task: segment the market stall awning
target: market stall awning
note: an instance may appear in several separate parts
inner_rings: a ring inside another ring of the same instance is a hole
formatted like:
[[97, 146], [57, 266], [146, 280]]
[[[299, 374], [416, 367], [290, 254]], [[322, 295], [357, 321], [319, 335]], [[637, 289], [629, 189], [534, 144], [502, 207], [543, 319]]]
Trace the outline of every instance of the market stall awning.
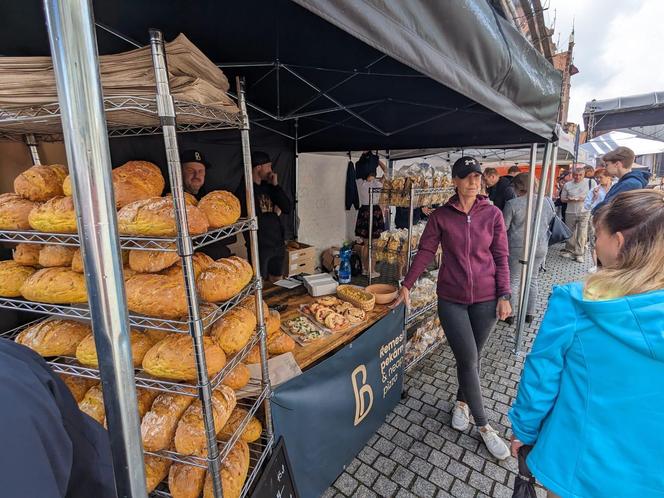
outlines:
[[594, 100], [586, 103], [583, 118], [586, 131], [592, 123], [594, 137], [613, 130], [624, 130], [637, 127], [642, 135], [652, 135], [648, 127], [655, 127], [655, 132], [661, 132], [661, 127], [664, 123], [664, 91], [643, 94], [626, 96], [602, 100]]
[[585, 151], [588, 156], [593, 159], [598, 158], [620, 146], [628, 147], [634, 151], [637, 156], [642, 155], [664, 153], [664, 142], [642, 138], [634, 134], [622, 132], [614, 131], [595, 138], [580, 146], [580, 150]]
[[[205, 55], [220, 66], [228, 76], [245, 75], [254, 126], [268, 128], [294, 138], [296, 121], [301, 151], [421, 148], [494, 144], [522, 144], [545, 141], [553, 136], [560, 91], [560, 74], [508, 23], [484, 0], [384, 2], [373, 0], [328, 2], [323, 0], [250, 0], [234, 3], [209, 1], [188, 2], [139, 0], [115, 2], [94, 1], [99, 49], [102, 55], [130, 50], [132, 41], [145, 46], [149, 27], [160, 28], [168, 41], [183, 32]], [[43, 18], [38, 1], [8, 4], [2, 12], [7, 29], [0, 31], [0, 43], [4, 55], [45, 55], [49, 53]]]

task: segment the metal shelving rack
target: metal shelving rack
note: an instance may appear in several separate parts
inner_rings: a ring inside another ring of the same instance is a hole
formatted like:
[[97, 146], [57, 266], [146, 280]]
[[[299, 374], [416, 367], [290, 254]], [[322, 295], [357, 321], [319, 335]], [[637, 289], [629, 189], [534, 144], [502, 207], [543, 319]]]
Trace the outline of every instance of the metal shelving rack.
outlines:
[[[170, 94], [164, 41], [160, 30], [150, 30], [150, 42], [156, 85], [155, 97], [115, 97], [103, 99], [108, 135], [112, 137], [163, 134], [178, 233], [176, 237], [118, 237], [123, 249], [154, 251], [176, 251], [180, 254], [188, 302], [189, 314], [188, 319], [172, 320], [129, 314], [128, 325], [191, 334], [197, 362], [197, 383], [172, 382], [151, 377], [140, 369], [134, 370], [132, 382], [137, 387], [198, 397], [202, 403], [208, 454], [207, 458], [180, 455], [171, 451], [163, 451], [156, 454], [178, 462], [207, 468], [213, 474], [214, 498], [223, 497], [220, 471], [222, 463], [250, 420], [262, 406], [264, 432], [258, 443], [252, 443], [250, 471], [242, 492], [245, 497], [272, 447], [273, 435], [269, 401], [271, 390], [268, 372], [265, 322], [258, 253], [257, 226], [252, 182], [248, 116], [243, 81], [237, 79], [237, 89], [239, 113], [230, 113], [223, 109], [187, 102], [175, 101]], [[189, 235], [176, 132], [184, 132], [222, 129], [240, 130], [244, 169], [248, 217], [226, 227], [196, 236]], [[203, 316], [200, 312], [192, 260], [194, 250], [242, 232], [249, 232], [251, 259], [255, 277], [239, 294]], [[210, 379], [207, 372], [203, 344], [204, 328], [210, 326], [243, 299], [253, 294], [256, 300], [257, 330], [246, 346], [229, 360], [223, 370]], [[248, 414], [232, 437], [225, 441], [217, 441], [212, 412], [212, 391], [222, 384], [225, 377], [258, 344], [260, 351], [261, 381], [251, 386], [250, 395], [236, 403], [246, 409]], [[0, 138], [20, 139], [24, 134], [35, 164], [39, 163], [35, 140], [50, 140], [62, 133], [66, 111], [59, 102], [44, 106], [0, 111]], [[88, 320], [94, 319], [91, 309], [83, 305], [56, 305], [17, 299], [0, 298], [0, 307], [68, 318]], [[80, 246], [82, 234], [60, 234], [31, 231], [0, 231], [0, 242], [50, 244]], [[80, 366], [75, 358], [59, 357], [48, 360], [54, 371], [68, 375], [101, 380], [100, 369]], [[115, 477], [119, 489], [132, 490], [131, 496], [146, 495], [140, 492], [139, 477], [131, 473]], [[46, 2], [48, 30], [62, 28], [48, 16], [63, 7]], [[131, 116], [149, 117], [150, 125], [132, 126]], [[124, 447], [123, 461], [140, 467], [143, 463], [132, 461], [130, 448]], [[0, 335], [11, 340], [28, 324]], [[163, 484], [153, 496], [170, 496]], [[127, 414], [108, 413], [111, 422]], [[130, 438], [128, 434], [122, 434], [126, 443]], [[116, 423], [116, 427], [126, 428], [123, 424]]]
[[[424, 196], [439, 195], [447, 195], [451, 197], [455, 191], [453, 187], [428, 188], [418, 188], [411, 184], [408, 195], [409, 211], [409, 216], [405, 272], [409, 270], [413, 259], [417, 252], [417, 248], [412, 247], [413, 213], [415, 208], [423, 205], [422, 199]], [[407, 310], [405, 315], [403, 331], [405, 342], [408, 338], [408, 331], [421, 320], [429, 316], [432, 311], [436, 309], [437, 304], [435, 301], [416, 310]], [[373, 226], [374, 195], [387, 194], [391, 193], [391, 189], [375, 188], [371, 188], [369, 193], [370, 200], [369, 209], [369, 267], [371, 270], [373, 257], [373, 240], [372, 238]], [[432, 345], [421, 355], [408, 364], [403, 366], [406, 371], [411, 368], [442, 342], [437, 342]], [[369, 271], [369, 284], [372, 283], [371, 271]]]

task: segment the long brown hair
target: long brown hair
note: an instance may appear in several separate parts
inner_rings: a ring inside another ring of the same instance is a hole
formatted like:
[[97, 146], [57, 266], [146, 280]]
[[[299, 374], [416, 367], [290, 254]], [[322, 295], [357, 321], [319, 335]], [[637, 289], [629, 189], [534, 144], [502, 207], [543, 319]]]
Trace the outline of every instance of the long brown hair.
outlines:
[[599, 299], [614, 298], [664, 289], [664, 191], [648, 190], [636, 190], [620, 194], [596, 213], [593, 223], [612, 234], [620, 232], [625, 237], [617, 266], [603, 268], [586, 280], [585, 290], [587, 296]]

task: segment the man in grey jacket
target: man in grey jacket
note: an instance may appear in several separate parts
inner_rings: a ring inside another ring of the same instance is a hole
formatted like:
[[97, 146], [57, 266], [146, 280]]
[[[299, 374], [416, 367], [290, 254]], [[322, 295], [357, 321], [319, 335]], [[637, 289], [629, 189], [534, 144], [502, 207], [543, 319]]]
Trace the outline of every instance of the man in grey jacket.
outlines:
[[566, 246], [560, 254], [564, 257], [569, 258], [581, 263], [585, 262], [585, 255], [588, 237], [588, 225], [590, 216], [590, 212], [584, 205], [587, 194], [591, 190], [597, 185], [594, 180], [585, 178], [585, 174], [583, 169], [577, 167], [573, 172], [573, 180], [565, 184], [562, 190], [561, 196], [561, 200], [567, 203], [567, 207], [565, 221], [573, 233], [571, 238], [567, 241]]

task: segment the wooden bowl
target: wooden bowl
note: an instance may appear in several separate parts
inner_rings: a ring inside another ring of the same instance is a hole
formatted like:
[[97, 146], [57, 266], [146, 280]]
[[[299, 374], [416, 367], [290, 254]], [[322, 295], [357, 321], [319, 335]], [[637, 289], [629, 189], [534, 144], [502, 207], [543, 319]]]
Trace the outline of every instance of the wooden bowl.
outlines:
[[378, 304], [386, 304], [390, 303], [395, 300], [398, 294], [398, 290], [395, 286], [387, 284], [374, 284], [374, 285], [367, 286], [365, 290], [375, 296], [375, 302]]

